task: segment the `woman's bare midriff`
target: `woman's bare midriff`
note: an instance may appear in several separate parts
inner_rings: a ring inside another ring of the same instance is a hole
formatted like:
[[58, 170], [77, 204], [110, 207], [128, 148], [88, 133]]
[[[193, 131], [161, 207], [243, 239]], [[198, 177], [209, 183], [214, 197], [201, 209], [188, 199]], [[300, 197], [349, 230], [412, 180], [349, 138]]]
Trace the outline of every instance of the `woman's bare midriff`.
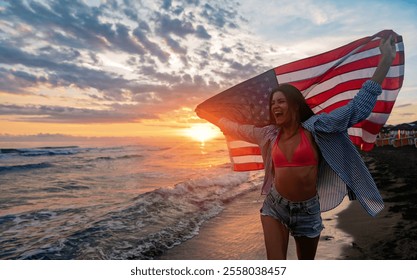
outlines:
[[275, 168], [275, 186], [278, 192], [285, 198], [289, 200], [294, 202], [307, 200], [313, 197], [317, 194], [316, 181], [317, 183], [317, 174], [318, 168], [315, 164], [310, 166], [290, 167], [285, 167]]

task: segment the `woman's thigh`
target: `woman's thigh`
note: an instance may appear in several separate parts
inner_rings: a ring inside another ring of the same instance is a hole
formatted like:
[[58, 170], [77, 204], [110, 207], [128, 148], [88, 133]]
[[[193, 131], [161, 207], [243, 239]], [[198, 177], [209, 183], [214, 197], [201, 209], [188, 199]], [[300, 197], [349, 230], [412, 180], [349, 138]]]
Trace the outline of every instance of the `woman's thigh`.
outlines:
[[306, 236], [300, 237], [294, 237], [296, 244], [297, 251], [297, 255], [298, 259], [303, 260], [313, 260], [315, 257], [320, 237], [320, 235], [318, 236], [313, 238], [305, 237]]
[[287, 253], [289, 237], [289, 232], [285, 225], [284, 225], [279, 221], [274, 218], [269, 216], [261, 215], [261, 219], [263, 230], [265, 243], [267, 254], [268, 259], [287, 259]]

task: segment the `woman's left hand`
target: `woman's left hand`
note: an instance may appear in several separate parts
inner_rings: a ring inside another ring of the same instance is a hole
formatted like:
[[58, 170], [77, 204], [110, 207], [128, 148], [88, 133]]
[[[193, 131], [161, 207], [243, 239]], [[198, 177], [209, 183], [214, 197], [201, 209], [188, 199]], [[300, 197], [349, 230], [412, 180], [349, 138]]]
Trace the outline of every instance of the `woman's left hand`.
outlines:
[[392, 34], [386, 39], [382, 39], [380, 43], [379, 48], [383, 57], [391, 60], [391, 61], [395, 59], [396, 55], [396, 52], [395, 39]]

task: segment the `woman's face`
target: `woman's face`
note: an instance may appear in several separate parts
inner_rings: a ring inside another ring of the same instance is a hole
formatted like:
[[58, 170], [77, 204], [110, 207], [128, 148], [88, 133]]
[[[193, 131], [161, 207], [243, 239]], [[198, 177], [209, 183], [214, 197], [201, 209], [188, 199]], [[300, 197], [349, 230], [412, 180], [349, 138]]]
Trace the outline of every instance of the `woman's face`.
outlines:
[[271, 111], [277, 125], [280, 126], [291, 123], [293, 121], [294, 121], [293, 117], [294, 115], [288, 103], [287, 99], [284, 94], [280, 91], [278, 91], [273, 94], [271, 102]]

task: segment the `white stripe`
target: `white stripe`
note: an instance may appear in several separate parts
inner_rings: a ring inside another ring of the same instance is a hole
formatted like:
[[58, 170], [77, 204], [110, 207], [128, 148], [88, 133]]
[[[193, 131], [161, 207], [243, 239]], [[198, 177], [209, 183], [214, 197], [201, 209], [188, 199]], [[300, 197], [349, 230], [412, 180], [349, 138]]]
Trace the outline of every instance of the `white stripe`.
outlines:
[[[314, 77], [320, 76], [328, 70], [336, 65], [338, 65], [336, 68], [349, 63], [373, 56], [380, 55], [379, 47], [375, 48], [358, 53], [355, 53], [358, 48], [362, 48], [364, 46], [362, 45], [357, 48], [344, 56], [332, 61], [316, 66], [300, 70], [277, 75], [278, 81], [281, 83], [288, 83], [301, 80], [310, 79]], [[326, 56], [324, 53], [322, 56]]]
[[[375, 71], [376, 67], [367, 68], [358, 70], [351, 72], [342, 74], [334, 77], [320, 84], [314, 84], [304, 91], [303, 93], [307, 99], [312, 97], [325, 91], [329, 90], [344, 81], [348, 81], [358, 79], [370, 78]], [[387, 76], [388, 77], [398, 77], [399, 70], [400, 66], [392, 66]]]
[[364, 142], [372, 143], [375, 142], [376, 138], [376, 134], [372, 134], [361, 128], [352, 127], [348, 129], [348, 134], [352, 136], [354, 136], [361, 137]]
[[248, 155], [246, 156], [238, 156], [232, 157], [232, 161], [234, 164], [251, 163], [263, 163], [263, 161], [262, 156], [258, 155], [252, 155], [254, 156]]
[[385, 101], [389, 101], [391, 102], [395, 101], [398, 95], [399, 91], [399, 89], [395, 89], [397, 90], [383, 90], [381, 94], [381, 95], [378, 96], [377, 100]]
[[395, 78], [402, 76], [404, 76], [404, 65], [397, 65], [395, 66], [391, 66], [386, 77]]
[[354, 89], [356, 90], [346, 91], [336, 95], [331, 98], [327, 99], [326, 101], [321, 103], [312, 109], [313, 112], [316, 113], [319, 111], [320, 111], [335, 103], [345, 100], [349, 100], [353, 98], [358, 92], [358, 90]]
[[333, 88], [342, 82], [345, 82], [361, 78], [370, 78], [373, 74], [376, 68], [372, 67], [373, 68], [367, 68], [358, 70], [351, 72], [341, 74], [319, 84], [314, 84], [304, 91], [308, 92], [307, 97], [308, 98], [314, 97], [316, 95]]
[[346, 65], [346, 64], [370, 57], [379, 55], [380, 53], [379, 47], [378, 47], [364, 51], [351, 55], [351, 57], [347, 58], [344, 62], [339, 65], [341, 66]]
[[[312, 109], [313, 112], [316, 113], [334, 104], [335, 103], [345, 100], [351, 100], [358, 93], [358, 89], [354, 89], [356, 90], [353, 90], [342, 92], [328, 99], [324, 102], [321, 103], [313, 108]], [[395, 101], [398, 95], [399, 91], [400, 90], [383, 90], [382, 95], [378, 96], [378, 100], [383, 101]]]
[[[321, 65], [315, 66], [297, 71], [277, 75], [277, 78], [280, 83], [288, 83], [308, 79], [319, 76], [326, 72], [326, 71], [341, 61], [343, 62], [334, 69], [347, 64], [381, 54], [380, 53], [379, 47], [378, 47], [357, 53], [355, 53], [356, 50], [363, 47], [361, 44], [357, 49], [346, 55], [340, 58]], [[404, 47], [403, 43], [397, 43], [396, 46], [397, 51], [403, 51]], [[405, 73], [402, 71], [402, 75]]]
[[[381, 54], [378, 46], [374, 48], [370, 49], [351, 55], [351, 57], [347, 58], [344, 62], [340, 64], [341, 66], [353, 62], [363, 59], [379, 55]], [[396, 48], [397, 52], [404, 51], [404, 46], [402, 42], [396, 44]]]
[[392, 66], [391, 66], [387, 75], [387, 77], [392, 77], [390, 78], [404, 76], [404, 64], [400, 64], [402, 65]]
[[385, 124], [388, 119], [390, 115], [390, 113], [371, 113], [371, 115], [366, 119], [374, 123], [382, 125]]
[[231, 141], [227, 141], [228, 143], [229, 148], [232, 149], [246, 147], [259, 147], [258, 145], [244, 141], [238, 140], [233, 140]]
[[335, 61], [331, 61], [331, 62], [317, 66], [312, 67], [305, 69], [293, 72], [290, 72], [285, 74], [281, 74], [277, 75], [277, 80], [278, 78], [279, 83], [290, 83], [296, 81], [308, 79], [322, 75], [324, 73], [335, 64]]

